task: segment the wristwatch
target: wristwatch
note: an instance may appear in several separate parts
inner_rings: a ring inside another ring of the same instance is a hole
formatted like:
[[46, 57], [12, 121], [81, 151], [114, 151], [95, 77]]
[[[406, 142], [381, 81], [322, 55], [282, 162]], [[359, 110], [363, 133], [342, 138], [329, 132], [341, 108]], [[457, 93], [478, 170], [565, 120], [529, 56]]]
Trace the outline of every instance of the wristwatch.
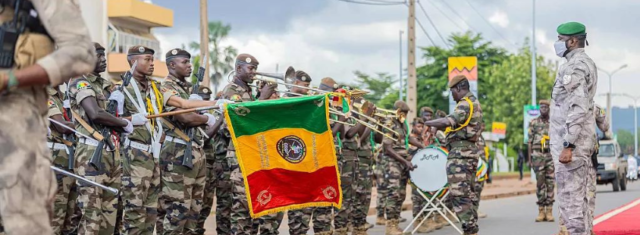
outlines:
[[565, 149], [568, 148], [575, 149], [576, 147], [575, 145], [566, 141], [563, 143], [563, 145]]

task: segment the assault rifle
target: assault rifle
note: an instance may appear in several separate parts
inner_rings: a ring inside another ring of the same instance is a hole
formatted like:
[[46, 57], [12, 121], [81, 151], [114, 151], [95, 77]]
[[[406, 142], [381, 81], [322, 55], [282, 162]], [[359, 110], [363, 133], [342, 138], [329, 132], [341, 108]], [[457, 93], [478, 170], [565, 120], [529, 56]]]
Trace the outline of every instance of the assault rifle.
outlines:
[[[197, 80], [192, 87], [191, 94], [197, 94], [199, 89], [200, 83], [202, 82], [205, 75], [205, 72], [208, 61], [208, 55], [207, 56], [205, 52], [205, 55], [204, 63], [201, 64], [196, 75]], [[190, 169], [194, 168], [193, 167], [193, 163], [192, 146], [191, 142], [188, 142], [185, 151], [183, 158], [182, 165]], [[189, 138], [190, 139], [186, 141], [192, 141], [200, 145], [200, 141], [194, 139], [195, 135], [197, 131], [197, 127], [191, 127], [186, 130], [186, 133]]]

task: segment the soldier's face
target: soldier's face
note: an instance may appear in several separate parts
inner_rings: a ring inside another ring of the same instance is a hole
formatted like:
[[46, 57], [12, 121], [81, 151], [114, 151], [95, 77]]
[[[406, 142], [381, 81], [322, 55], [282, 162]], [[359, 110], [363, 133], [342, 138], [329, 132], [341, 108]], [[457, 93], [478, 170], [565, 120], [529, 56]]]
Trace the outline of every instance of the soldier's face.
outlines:
[[153, 74], [154, 70], [154, 60], [153, 55], [146, 54], [144, 55], [139, 55], [134, 57], [134, 58], [138, 63], [136, 68], [136, 72], [143, 75], [150, 76]]
[[252, 82], [254, 77], [257, 70], [257, 66], [250, 64], [244, 64], [237, 66], [236, 71], [237, 75], [236, 76], [246, 83], [250, 83]]
[[173, 61], [171, 64], [172, 69], [176, 72], [178, 76], [183, 77], [188, 77], [191, 75], [192, 71], [192, 67], [191, 62], [189, 58], [182, 57], [178, 57], [178, 58], [173, 59]]
[[424, 121], [428, 121], [432, 119], [432, 115], [433, 116], [431, 112], [426, 111], [422, 113], [422, 117]]
[[94, 72], [99, 73], [105, 72], [107, 64], [106, 63], [106, 58], [105, 53], [97, 53], [97, 57], [96, 65], [94, 71]]
[[548, 117], [549, 113], [550, 109], [548, 105], [544, 104], [542, 105], [540, 105], [540, 109], [541, 115], [546, 117], [547, 115]]
[[[310, 91], [307, 89], [302, 88], [298, 87], [294, 87], [290, 90], [292, 90], [292, 92], [300, 94], [306, 94]], [[311, 82], [307, 82], [296, 80], [295, 79], [294, 85], [306, 87], [309, 87], [310, 83]]]
[[418, 123], [414, 125], [415, 132], [416, 130], [417, 132], [418, 133], [422, 133], [424, 129], [424, 125], [420, 123]]

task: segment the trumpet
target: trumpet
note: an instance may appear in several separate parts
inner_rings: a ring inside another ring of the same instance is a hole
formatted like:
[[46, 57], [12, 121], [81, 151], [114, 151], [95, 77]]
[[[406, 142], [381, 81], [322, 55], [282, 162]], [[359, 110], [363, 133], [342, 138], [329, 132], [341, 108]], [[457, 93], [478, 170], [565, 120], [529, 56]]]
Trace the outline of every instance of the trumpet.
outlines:
[[[366, 122], [358, 119], [356, 118], [350, 117], [339, 111], [333, 108], [330, 108], [329, 112], [333, 114], [334, 114], [347, 117], [347, 118], [351, 118], [357, 122], [374, 131], [386, 137], [395, 141], [399, 141], [397, 139], [377, 129], [377, 127]], [[392, 130], [391, 131], [393, 132], [397, 134], [398, 133]], [[381, 125], [378, 123], [376, 123], [376, 125]]]

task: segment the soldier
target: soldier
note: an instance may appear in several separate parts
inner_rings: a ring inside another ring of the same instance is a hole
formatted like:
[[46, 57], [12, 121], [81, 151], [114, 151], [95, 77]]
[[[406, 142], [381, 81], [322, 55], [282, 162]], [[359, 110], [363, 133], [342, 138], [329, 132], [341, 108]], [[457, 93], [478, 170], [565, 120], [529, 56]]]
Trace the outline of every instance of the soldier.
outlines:
[[575, 22], [569, 22], [561, 25], [557, 28], [558, 40], [554, 45], [558, 56], [566, 58], [567, 62], [560, 67], [552, 93], [552, 98], [550, 114], [550, 127], [551, 153], [554, 159], [560, 214], [570, 234], [589, 234], [592, 230], [593, 224], [591, 212], [588, 206], [595, 201], [595, 170], [590, 158], [595, 151], [597, 142], [595, 130], [596, 122], [593, 98], [595, 94], [597, 85], [597, 71], [595, 63], [585, 52], [584, 48], [586, 44], [586, 29], [583, 24]]
[[[3, 32], [12, 31], [20, 37], [4, 37], [3, 54], [7, 59], [0, 64], [0, 217], [4, 220], [5, 232], [10, 235], [17, 234], [52, 234], [49, 213], [51, 199], [54, 195], [56, 182], [50, 168], [51, 162], [46, 143], [47, 127], [46, 117], [48, 97], [45, 86], [57, 86], [72, 77], [89, 72], [93, 69], [95, 57], [87, 28], [81, 15], [76, 1], [54, 1], [33, 0], [19, 2], [21, 7], [15, 10], [17, 1], [3, 1], [0, 5], [3, 9], [0, 13], [0, 21]], [[15, 22], [29, 22], [29, 24], [11, 24], [15, 17]], [[53, 51], [56, 44], [57, 50]]]
[[[367, 127], [360, 135], [360, 147], [357, 152], [357, 159], [356, 178], [354, 182], [354, 193], [352, 211], [352, 215], [353, 235], [367, 235], [367, 230], [373, 227], [373, 225], [368, 224], [366, 220], [370, 206], [371, 200], [371, 195], [373, 184], [373, 155], [376, 144], [382, 143], [383, 137], [380, 133], [375, 132]], [[375, 113], [375, 108], [372, 113]]]
[[554, 194], [555, 180], [553, 159], [549, 150], [550, 145], [549, 136], [549, 103], [546, 99], [539, 102], [541, 116], [531, 120], [529, 125], [528, 132], [529, 165], [533, 168], [536, 175], [537, 185], [537, 195], [538, 199], [537, 204], [539, 207], [539, 214], [535, 221], [538, 222], [546, 221], [553, 222], [554, 220], [552, 212], [554, 199]]
[[433, 119], [434, 113], [432, 108], [428, 107], [425, 106], [420, 109], [420, 116], [423, 120], [424, 121], [428, 121], [432, 119]]
[[[481, 177], [476, 177], [475, 183], [474, 185], [476, 193], [477, 198], [478, 199], [474, 200], [475, 209], [477, 212], [479, 218], [486, 218], [488, 215], [479, 211], [479, 203], [481, 199], [481, 193], [488, 175], [488, 173]], [[481, 134], [484, 131], [485, 127], [484, 121], [481, 125], [480, 135], [476, 143], [478, 147], [480, 155], [479, 157], [479, 161], [483, 161], [486, 167], [488, 163], [488, 151], [483, 137]]]
[[[163, 119], [164, 132], [166, 133], [160, 156], [160, 167], [162, 188], [159, 203], [160, 217], [157, 224], [162, 225], [162, 229], [158, 228], [163, 234], [195, 234], [197, 229], [197, 220], [202, 207], [206, 173], [204, 154], [202, 147], [203, 136], [199, 131], [199, 126], [205, 125], [212, 127], [216, 121], [216, 117], [211, 114], [185, 113]], [[192, 74], [192, 67], [190, 61], [191, 55], [186, 51], [176, 48], [166, 53], [166, 62], [169, 74], [162, 82], [160, 90], [162, 94], [163, 106], [166, 111], [173, 111], [177, 109], [185, 109], [215, 105], [216, 101], [203, 101], [201, 97], [196, 94], [190, 95], [190, 84], [185, 80]], [[189, 127], [195, 132], [192, 136], [187, 135]], [[190, 163], [185, 163], [185, 158], [191, 158]]]
[[298, 70], [295, 74], [293, 82], [294, 85], [297, 85], [291, 87], [290, 92], [285, 93], [284, 96], [287, 97], [295, 97], [303, 95], [308, 95], [309, 91], [309, 89], [305, 89], [301, 87], [309, 87], [312, 80], [310, 76], [305, 72], [300, 70]]
[[392, 235], [403, 233], [399, 228], [399, 221], [402, 204], [406, 195], [406, 187], [409, 177], [409, 171], [415, 170], [411, 160], [412, 156], [408, 155], [409, 144], [416, 146], [419, 148], [424, 148], [424, 145], [414, 138], [410, 137], [409, 128], [406, 122], [406, 116], [409, 111], [408, 105], [402, 101], [396, 101], [394, 106], [397, 111], [396, 117], [391, 120], [390, 126], [396, 133], [389, 132], [388, 135], [393, 135], [393, 139], [386, 135], [383, 141], [384, 157], [388, 158], [388, 163], [386, 170], [388, 181], [389, 196], [385, 204], [385, 209], [387, 214], [386, 229], [386, 234]]
[[477, 142], [481, 135], [482, 111], [478, 100], [469, 89], [469, 82], [464, 75], [458, 75], [451, 79], [448, 85], [454, 99], [457, 103], [456, 107], [453, 112], [446, 117], [425, 122], [425, 126], [430, 126], [438, 128], [447, 128], [445, 132], [447, 136], [446, 146], [449, 151], [447, 166], [447, 172], [450, 189], [450, 199], [453, 205], [454, 210], [461, 222], [465, 235], [473, 234], [477, 234], [479, 230], [477, 222], [477, 212], [475, 206], [479, 197], [476, 193], [474, 185], [476, 178], [478, 159], [481, 155], [483, 150], [478, 149]]
[[[425, 133], [424, 127], [424, 123], [425, 119], [430, 121], [432, 110], [428, 107], [422, 107], [421, 110], [421, 118], [416, 118], [413, 122], [413, 127], [411, 130], [411, 137], [412, 137], [428, 146], [427, 143], [433, 140], [426, 140], [423, 138], [434, 138], [436, 137], [428, 134], [424, 135], [422, 134]], [[412, 193], [411, 197], [412, 205], [412, 214], [414, 218], [418, 216], [418, 214], [426, 204], [426, 202], [423, 197], [419, 195], [418, 191], [412, 188]], [[425, 222], [420, 224], [420, 226], [417, 231], [419, 233], [427, 233], [436, 230], [436, 228], [441, 228], [433, 221], [434, 216], [430, 216]], [[410, 154], [413, 155], [420, 149], [414, 146], [410, 146]], [[422, 216], [416, 221], [422, 221]]]
[[[231, 234], [253, 234], [257, 233], [254, 221], [250, 216], [243, 178], [236, 155], [234, 144], [230, 140], [227, 150], [226, 159], [231, 170], [230, 179], [232, 184], [231, 189], [232, 194], [231, 229]], [[236, 57], [235, 68], [236, 73], [232, 81], [223, 90], [222, 98], [236, 102], [249, 101], [256, 101], [252, 94], [252, 90], [248, 84], [252, 82], [259, 64], [256, 58], [248, 54], [241, 54]], [[264, 100], [269, 99], [275, 91], [273, 86], [269, 85], [262, 88], [259, 99]], [[266, 215], [266, 221], [270, 222], [277, 220], [277, 215]], [[267, 226], [260, 227], [263, 229], [274, 229]], [[229, 130], [225, 127], [223, 130], [226, 134]]]

